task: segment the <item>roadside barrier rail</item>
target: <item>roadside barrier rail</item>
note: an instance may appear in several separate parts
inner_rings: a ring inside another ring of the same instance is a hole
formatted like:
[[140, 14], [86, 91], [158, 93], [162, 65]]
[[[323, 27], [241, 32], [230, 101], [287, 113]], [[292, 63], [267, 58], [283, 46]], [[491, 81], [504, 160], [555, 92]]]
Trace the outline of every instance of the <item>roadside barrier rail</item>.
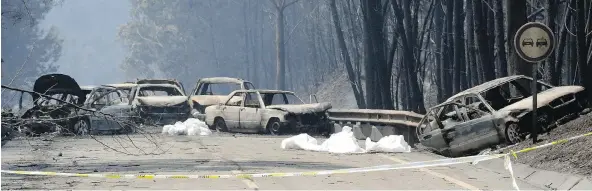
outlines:
[[328, 119], [333, 121], [337, 123], [357, 123], [377, 125], [400, 126], [406, 126], [417, 127], [420, 121], [423, 117], [423, 115], [408, 111], [388, 110], [361, 109], [331, 109], [327, 111]]

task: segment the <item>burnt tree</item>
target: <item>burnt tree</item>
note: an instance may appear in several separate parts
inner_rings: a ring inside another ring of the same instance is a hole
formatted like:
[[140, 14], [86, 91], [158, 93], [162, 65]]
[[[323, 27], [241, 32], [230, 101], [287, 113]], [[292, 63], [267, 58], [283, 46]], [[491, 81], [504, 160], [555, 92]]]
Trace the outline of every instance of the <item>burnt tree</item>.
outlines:
[[276, 39], [275, 44], [276, 42], [276, 84], [275, 82], [276, 89], [284, 90], [286, 86], [285, 77], [285, 60], [286, 60], [285, 56], [284, 29], [285, 22], [284, 17], [284, 9], [297, 2], [299, 0], [294, 0], [290, 2], [286, 2], [286, 0], [270, 0], [274, 6], [276, 11], [275, 12], [275, 17]]
[[527, 22], [526, 5], [526, 0], [511, 0], [507, 2], [506, 7], [507, 11], [506, 20], [508, 29], [507, 34], [508, 40], [506, 41], [509, 53], [509, 62], [508, 73], [512, 75], [517, 74], [531, 76], [531, 73], [533, 64], [529, 64], [525, 62], [522, 58], [520, 58], [516, 52], [516, 48], [513, 43], [513, 39], [518, 29]]

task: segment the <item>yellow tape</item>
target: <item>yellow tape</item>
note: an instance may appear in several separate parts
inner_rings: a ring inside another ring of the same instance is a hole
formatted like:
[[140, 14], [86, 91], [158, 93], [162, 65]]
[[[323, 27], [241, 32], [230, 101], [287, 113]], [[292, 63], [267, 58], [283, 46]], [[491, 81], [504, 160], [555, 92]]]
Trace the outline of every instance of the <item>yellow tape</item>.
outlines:
[[517, 158], [517, 154], [512, 150], [510, 150], [511, 154], [513, 155], [516, 160]]
[[245, 178], [280, 177], [309, 176], [355, 173], [403, 169], [421, 168], [439, 166], [446, 166], [455, 164], [472, 163], [479, 161], [489, 160], [502, 157], [507, 157], [511, 155], [517, 158], [517, 153], [521, 153], [568, 142], [568, 141], [592, 135], [592, 132], [591, 132], [569, 138], [556, 141], [542, 145], [526, 148], [516, 152], [512, 150], [508, 153], [504, 154], [488, 155], [483, 155], [455, 158], [451, 158], [428, 161], [413, 162], [409, 163], [390, 165], [383, 165], [370, 167], [343, 169], [306, 172], [272, 173], [248, 174], [224, 175], [165, 175], [145, 174], [141, 175], [121, 174], [90, 174], [68, 173], [33, 171], [24, 171], [0, 170], [1, 173], [31, 175], [61, 176], [82, 177], [107, 178], [119, 179], [120, 178], [154, 179], [208, 179]]

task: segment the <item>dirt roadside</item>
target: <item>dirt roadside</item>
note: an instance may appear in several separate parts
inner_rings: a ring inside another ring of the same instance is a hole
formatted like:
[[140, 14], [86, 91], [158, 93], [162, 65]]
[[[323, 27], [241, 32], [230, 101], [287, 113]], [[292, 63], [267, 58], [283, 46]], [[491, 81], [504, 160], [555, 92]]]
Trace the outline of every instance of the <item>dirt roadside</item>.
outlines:
[[[518, 154], [517, 162], [528, 165], [535, 168], [566, 173], [576, 174], [586, 176], [592, 176], [592, 160], [589, 159], [592, 155], [592, 137], [589, 136], [569, 141], [569, 142]], [[548, 134], [539, 135], [541, 142], [534, 145], [531, 140], [527, 140], [510, 148], [504, 149], [503, 152], [507, 153], [510, 149], [515, 151], [526, 148], [545, 144], [554, 141], [592, 132], [592, 114], [591, 112], [554, 129]]]

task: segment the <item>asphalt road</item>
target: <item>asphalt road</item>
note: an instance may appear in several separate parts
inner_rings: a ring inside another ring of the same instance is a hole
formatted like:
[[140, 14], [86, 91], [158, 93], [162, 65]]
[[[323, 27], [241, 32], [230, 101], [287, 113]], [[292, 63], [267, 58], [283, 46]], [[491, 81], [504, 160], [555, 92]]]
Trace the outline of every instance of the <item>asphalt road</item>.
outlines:
[[[279, 145], [285, 137], [278, 137], [255, 135], [245, 135], [215, 134], [210, 137], [165, 136], [157, 134], [154, 139], [165, 153], [157, 155], [146, 155], [134, 156], [111, 151], [94, 139], [65, 137], [16, 139], [2, 147], [2, 169], [19, 170], [32, 170], [87, 173], [108, 173], [113, 172], [130, 174], [145, 173], [168, 174], [221, 174], [275, 172], [294, 172], [371, 166], [437, 159], [442, 157], [428, 153], [417, 152], [390, 154], [333, 154], [316, 152], [289, 150], [282, 150]], [[110, 179], [67, 177], [31, 176], [2, 174], [2, 189], [182, 189], [266, 189], [270, 190], [287, 189], [325, 190], [330, 189], [364, 190], [373, 189], [396, 189], [433, 190], [437, 189], [492, 190], [497, 189], [512, 190], [510, 174], [500, 174], [484, 168], [467, 164], [421, 169], [413, 169], [304, 177], [261, 178], [247, 179], [158, 179], [154, 180], [136, 179]], [[131, 146], [130, 140], [147, 152], [154, 151], [154, 142], [140, 135], [129, 137], [103, 136], [96, 138], [108, 146], [121, 150], [124, 145], [129, 152], [138, 153], [139, 149]], [[519, 185], [522, 190], [531, 189], [541, 189], [519, 181]]]

